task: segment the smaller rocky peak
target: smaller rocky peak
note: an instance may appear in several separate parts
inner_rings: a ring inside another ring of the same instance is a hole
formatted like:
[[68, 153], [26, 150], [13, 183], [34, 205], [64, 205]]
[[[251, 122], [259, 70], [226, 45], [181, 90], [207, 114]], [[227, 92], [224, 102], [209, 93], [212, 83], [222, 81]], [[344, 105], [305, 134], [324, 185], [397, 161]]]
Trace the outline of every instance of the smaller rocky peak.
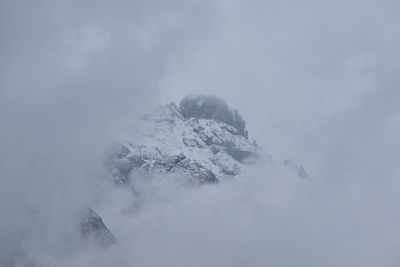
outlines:
[[193, 118], [202, 119], [207, 119], [225, 123], [237, 129], [240, 135], [248, 139], [248, 133], [246, 129], [246, 123], [237, 110], [232, 110], [223, 100], [211, 95], [189, 95], [182, 99], [179, 106], [179, 110], [182, 115], [185, 119]]
[[86, 208], [83, 215], [80, 225], [81, 237], [85, 239], [91, 239], [97, 244], [102, 247], [109, 247], [117, 243], [117, 239], [115, 237], [107, 227], [104, 223], [102, 219], [94, 210], [90, 208]]

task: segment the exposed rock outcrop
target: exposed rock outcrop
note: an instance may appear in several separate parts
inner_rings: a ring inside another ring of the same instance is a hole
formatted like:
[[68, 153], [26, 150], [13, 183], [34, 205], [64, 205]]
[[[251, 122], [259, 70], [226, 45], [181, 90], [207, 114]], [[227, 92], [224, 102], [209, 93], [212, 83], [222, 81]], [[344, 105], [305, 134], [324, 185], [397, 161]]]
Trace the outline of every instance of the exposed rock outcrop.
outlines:
[[95, 211], [90, 208], [86, 208], [84, 212], [83, 217], [80, 224], [81, 237], [85, 239], [91, 239], [97, 244], [103, 247], [108, 247], [114, 245], [117, 241], [115, 237], [106, 226], [101, 218]]

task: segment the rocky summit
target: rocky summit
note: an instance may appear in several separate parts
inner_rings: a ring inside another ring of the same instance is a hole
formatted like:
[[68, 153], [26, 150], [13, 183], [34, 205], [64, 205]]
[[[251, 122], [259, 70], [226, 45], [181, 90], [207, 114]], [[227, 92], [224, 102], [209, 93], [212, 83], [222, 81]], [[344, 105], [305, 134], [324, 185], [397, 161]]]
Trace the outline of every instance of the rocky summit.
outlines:
[[80, 225], [81, 235], [82, 238], [91, 240], [97, 244], [103, 247], [108, 247], [112, 245], [116, 244], [117, 241], [113, 234], [111, 233], [104, 223], [102, 219], [95, 211], [90, 208], [86, 208], [82, 217]]

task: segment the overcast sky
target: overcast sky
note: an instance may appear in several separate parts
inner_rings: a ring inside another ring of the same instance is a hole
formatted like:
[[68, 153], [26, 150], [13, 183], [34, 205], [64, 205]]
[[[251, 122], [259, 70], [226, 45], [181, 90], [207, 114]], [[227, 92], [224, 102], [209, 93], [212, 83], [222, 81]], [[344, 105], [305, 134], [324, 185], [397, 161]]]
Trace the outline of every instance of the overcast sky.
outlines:
[[[237, 266], [369, 266], [398, 266], [400, 259], [396, 254], [400, 249], [399, 215], [400, 143], [400, 81], [400, 2], [392, 0], [302, 1], [221, 0], [121, 1], [38, 1], [2, 0], [0, 7], [0, 241], [0, 263], [9, 263], [14, 244], [19, 243], [20, 233], [30, 237], [27, 246], [36, 248], [30, 257], [39, 264], [60, 258], [60, 266], [71, 264], [86, 266], [92, 262], [84, 256], [64, 256], [67, 246], [57, 246], [63, 235], [55, 230], [59, 224], [66, 224], [80, 207], [93, 201], [98, 177], [102, 175], [97, 168], [107, 146], [119, 132], [144, 110], [154, 105], [178, 101], [187, 94], [213, 94], [224, 99], [231, 107], [237, 108], [246, 120], [251, 139], [255, 139], [277, 158], [289, 158], [306, 166], [318, 186], [311, 189], [276, 177], [282, 176], [279, 170], [254, 170], [255, 183], [239, 188], [183, 193], [169, 210], [178, 218], [188, 219], [182, 229], [196, 229], [200, 234], [189, 236], [200, 248], [209, 245], [208, 255], [237, 255]], [[198, 255], [167, 256], [158, 239], [168, 239], [177, 226], [167, 222], [161, 229], [156, 227], [163, 218], [161, 207], [153, 207], [129, 230], [127, 220], [112, 221], [122, 234], [133, 233], [145, 245], [137, 247], [141, 256], [127, 256], [116, 263], [122, 252], [115, 252], [107, 259], [117, 266], [126, 266], [132, 262], [140, 266], [162, 266], [150, 254], [161, 254], [167, 266], [236, 266], [228, 259], [216, 256], [202, 262]], [[223, 228], [219, 233], [199, 225], [196, 219], [216, 215], [215, 226]], [[191, 254], [183, 244], [189, 240], [178, 240], [170, 247]], [[223, 240], [229, 237], [238, 246], [224, 246]], [[269, 181], [257, 179], [267, 171], [273, 178]], [[236, 225], [224, 227], [238, 217], [244, 218]], [[247, 191], [253, 196], [248, 202], [241, 202]], [[258, 209], [269, 211], [269, 215], [257, 217]], [[263, 229], [269, 220], [272, 228]], [[130, 255], [129, 247], [120, 249]], [[209, 207], [214, 205], [216, 212], [210, 212]], [[273, 255], [264, 253], [265, 246]], [[232, 206], [240, 208], [237, 215]], [[320, 256], [313, 258], [312, 250]], [[293, 197], [298, 204], [293, 208]], [[195, 210], [184, 205], [195, 205]], [[204, 204], [205, 195], [210, 201]]]

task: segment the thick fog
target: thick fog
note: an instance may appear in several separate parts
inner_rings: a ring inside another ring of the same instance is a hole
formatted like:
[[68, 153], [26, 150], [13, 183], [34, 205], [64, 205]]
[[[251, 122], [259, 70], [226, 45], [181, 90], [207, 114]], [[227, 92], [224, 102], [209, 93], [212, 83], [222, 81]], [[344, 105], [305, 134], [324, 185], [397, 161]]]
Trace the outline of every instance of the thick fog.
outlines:
[[[238, 1], [234, 0], [196, 1], [4, 1], [0, 5], [0, 266], [398, 266], [400, 262], [400, 213], [398, 208], [400, 184], [400, 111], [399, 107], [400, 39], [400, 1]], [[106, 186], [109, 176], [104, 167], [105, 154], [110, 145], [125, 128], [134, 128], [136, 118], [153, 106], [179, 100], [189, 94], [213, 94], [223, 99], [231, 106], [238, 109], [245, 119], [251, 140], [255, 140], [277, 159], [289, 159], [305, 166], [311, 177], [302, 180], [278, 164], [261, 163], [251, 167], [248, 181], [240, 183], [222, 183], [189, 188], [174, 180], [156, 176], [139, 184], [143, 195], [139, 208], [134, 208], [136, 199], [128, 189]], [[76, 229], [82, 207], [93, 206], [118, 240], [118, 244], [106, 249], [82, 242]]]

